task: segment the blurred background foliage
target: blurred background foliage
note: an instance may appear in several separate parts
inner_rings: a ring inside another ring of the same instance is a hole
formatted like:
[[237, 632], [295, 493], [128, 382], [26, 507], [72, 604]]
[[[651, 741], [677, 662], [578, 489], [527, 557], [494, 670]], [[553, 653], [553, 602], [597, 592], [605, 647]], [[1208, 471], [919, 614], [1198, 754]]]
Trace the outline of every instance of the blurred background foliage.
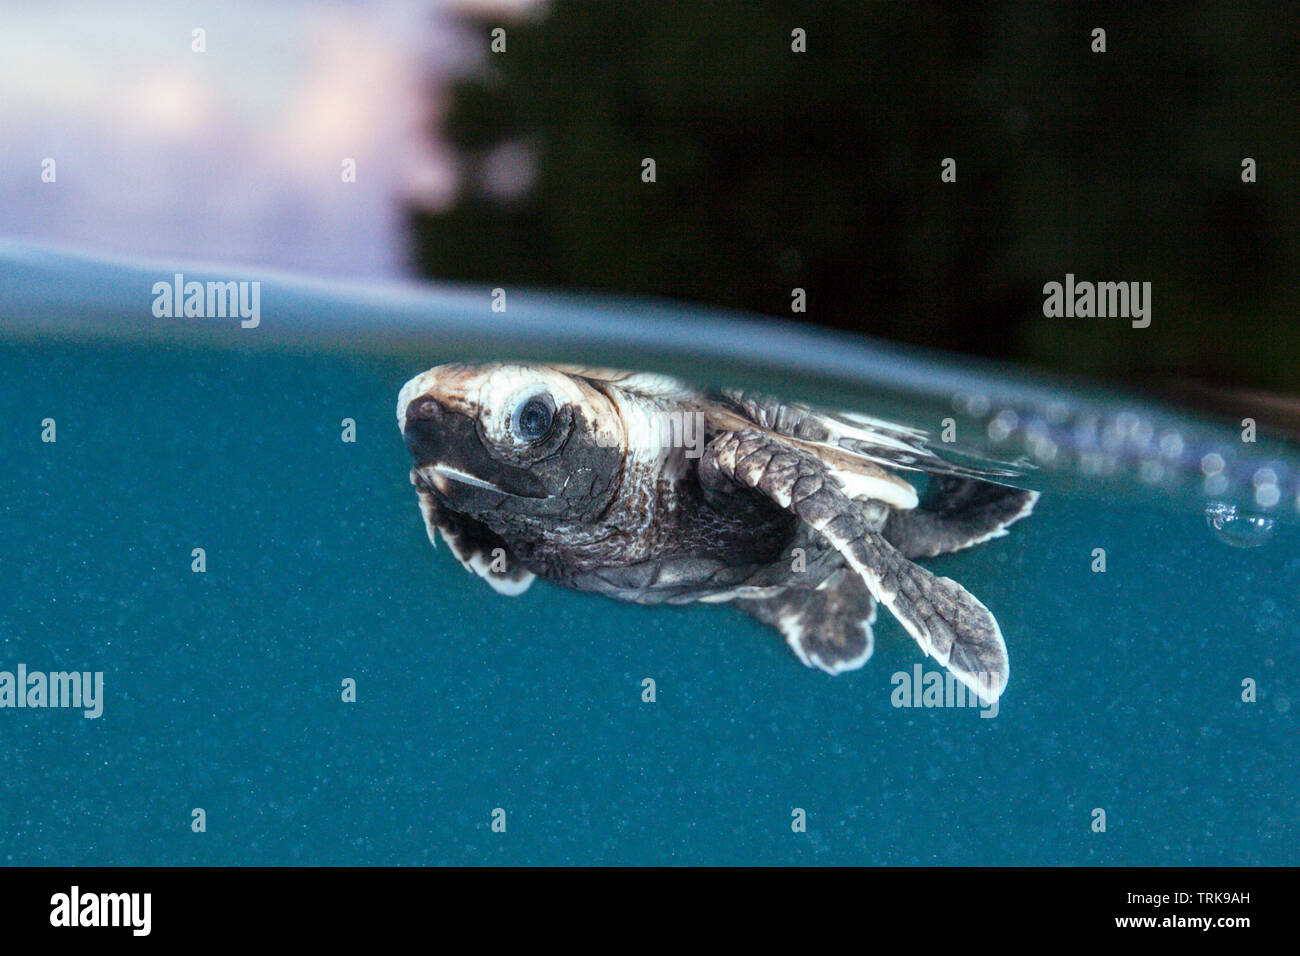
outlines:
[[[650, 294], [791, 317], [791, 288], [807, 290], [807, 312], [794, 318], [907, 342], [1146, 384], [1181, 380], [1300, 393], [1297, 64], [1300, 60], [1297, 16], [1288, 4], [995, 2], [945, 5], [905, 2], [730, 0], [555, 1], [526, 21], [481, 16], [468, 25], [485, 50], [479, 68], [458, 80], [437, 130], [459, 154], [460, 190], [449, 209], [408, 209], [416, 267], [431, 277]], [[1069, 272], [1081, 280], [1153, 282], [1153, 324], [1139, 331], [1123, 318], [1044, 318], [1042, 285]], [[940, 182], [942, 158], [957, 159], [957, 182]], [[494, 27], [506, 28], [506, 53], [488, 51]], [[1257, 160], [1258, 182], [1242, 183], [1244, 157]], [[807, 53], [792, 53], [792, 29], [807, 31]], [[1093, 28], [1106, 30], [1106, 53], [1091, 52]], [[657, 183], [640, 179], [645, 157], [656, 160]]]

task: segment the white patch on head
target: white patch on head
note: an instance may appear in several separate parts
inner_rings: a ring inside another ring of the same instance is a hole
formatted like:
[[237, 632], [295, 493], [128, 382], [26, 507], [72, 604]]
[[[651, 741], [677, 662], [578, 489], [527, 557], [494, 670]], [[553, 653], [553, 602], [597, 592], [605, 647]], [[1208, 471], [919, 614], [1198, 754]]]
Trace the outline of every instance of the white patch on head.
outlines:
[[544, 365], [530, 366], [515, 364], [462, 365], [454, 363], [433, 368], [412, 378], [400, 389], [396, 411], [399, 427], [404, 433], [409, 405], [427, 395], [453, 411], [471, 416], [478, 421], [486, 441], [501, 448], [508, 448], [516, 442], [510, 431], [511, 419], [517, 407], [532, 397], [544, 394], [550, 397], [557, 411], [569, 406], [581, 412], [590, 430], [588, 437], [601, 447], [624, 448], [625, 434], [619, 411], [609, 399], [585, 380], [558, 368]]
[[427, 395], [456, 411], [472, 416], [478, 415], [477, 399], [481, 384], [490, 374], [493, 366], [477, 366], [452, 363], [427, 370], [405, 383], [400, 391], [396, 411], [400, 430], [404, 433], [408, 408], [411, 403]]
[[557, 411], [567, 406], [581, 411], [591, 430], [589, 437], [600, 447], [623, 447], [625, 430], [619, 416], [608, 400], [584, 381], [556, 368], [544, 366], [502, 365], [494, 368], [479, 389], [478, 399], [485, 436], [493, 442], [507, 446], [515, 440], [510, 433], [510, 422], [515, 409], [530, 398], [542, 394], [550, 397]]
[[[623, 506], [624, 531], [632, 542], [630, 556], [636, 558], [644, 556], [639, 549], [652, 538], [644, 532], [660, 517], [651, 503], [655, 501], [662, 483], [676, 481], [686, 472], [688, 464], [684, 449], [663, 440], [664, 435], [670, 434], [671, 423], [667, 416], [674, 411], [680, 415], [680, 407], [639, 392], [628, 391], [623, 387], [626, 379], [607, 385], [602, 398], [609, 411], [604, 417], [613, 420], [605, 427], [606, 435], [617, 435], [617, 445], [623, 452], [620, 495]], [[610, 438], [597, 439], [603, 445], [607, 445]]]
[[558, 409], [568, 398], [562, 393], [568, 377], [546, 374], [543, 369], [514, 365], [503, 365], [495, 368], [479, 388], [478, 403], [481, 410], [480, 420], [487, 440], [507, 446], [514, 441], [509, 429], [511, 418], [516, 407], [530, 398], [542, 394], [549, 395]]
[[415, 376], [406, 382], [400, 390], [396, 410], [396, 416], [400, 431], [404, 434], [407, 417], [407, 410], [412, 401], [430, 391], [436, 382], [436, 368]]

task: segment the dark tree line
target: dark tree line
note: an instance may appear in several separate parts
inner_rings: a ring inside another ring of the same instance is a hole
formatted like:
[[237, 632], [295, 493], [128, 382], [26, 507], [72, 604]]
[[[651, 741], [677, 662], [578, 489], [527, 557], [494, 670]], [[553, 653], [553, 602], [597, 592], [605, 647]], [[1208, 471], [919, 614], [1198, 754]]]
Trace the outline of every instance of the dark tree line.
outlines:
[[[481, 21], [469, 26], [484, 45], [483, 68], [457, 83], [441, 134], [459, 152], [464, 179], [452, 209], [409, 211], [415, 258], [422, 272], [435, 278], [643, 293], [790, 316], [792, 287], [807, 290], [806, 320], [925, 345], [1141, 381], [1177, 376], [1295, 390], [1300, 387], [1299, 21], [1285, 4], [1000, 2], [944, 5], [906, 2], [733, 0], [556, 0], [536, 22]], [[1068, 273], [1087, 280], [1153, 282], [1153, 325], [1136, 331], [1121, 319], [1046, 319], [1042, 286]], [[522, 195], [500, 190], [493, 169], [510, 151], [535, 158], [535, 179]], [[506, 53], [489, 53], [490, 30], [506, 27]], [[956, 159], [956, 183], [940, 181], [944, 157]], [[1258, 182], [1241, 181], [1245, 157], [1256, 160]], [[807, 52], [792, 52], [793, 29], [806, 30]], [[645, 157], [655, 159], [657, 182], [641, 181]], [[1106, 30], [1106, 53], [1092, 51], [1097, 27]]]

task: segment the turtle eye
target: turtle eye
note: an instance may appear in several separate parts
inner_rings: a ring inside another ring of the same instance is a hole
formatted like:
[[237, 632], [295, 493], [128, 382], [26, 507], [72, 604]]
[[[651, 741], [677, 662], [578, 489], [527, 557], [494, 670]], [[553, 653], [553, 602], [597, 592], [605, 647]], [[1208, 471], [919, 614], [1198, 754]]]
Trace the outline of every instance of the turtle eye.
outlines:
[[548, 395], [543, 393], [529, 397], [516, 406], [511, 418], [511, 433], [520, 440], [533, 443], [545, 438], [550, 431], [554, 420], [554, 404]]

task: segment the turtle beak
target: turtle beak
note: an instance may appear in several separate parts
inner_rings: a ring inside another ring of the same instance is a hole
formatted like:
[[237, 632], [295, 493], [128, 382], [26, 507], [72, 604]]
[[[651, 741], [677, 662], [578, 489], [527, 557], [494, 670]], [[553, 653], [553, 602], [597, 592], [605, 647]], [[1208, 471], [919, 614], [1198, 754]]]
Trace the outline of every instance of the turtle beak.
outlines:
[[406, 400], [401, 419], [403, 436], [414, 463], [412, 482], [434, 493], [442, 503], [457, 511], [477, 512], [510, 508], [509, 499], [549, 497], [545, 488], [538, 479], [526, 470], [505, 463], [495, 458], [485, 446], [479, 431], [476, 418], [466, 413], [464, 399], [447, 399], [432, 393], [425, 393]]

